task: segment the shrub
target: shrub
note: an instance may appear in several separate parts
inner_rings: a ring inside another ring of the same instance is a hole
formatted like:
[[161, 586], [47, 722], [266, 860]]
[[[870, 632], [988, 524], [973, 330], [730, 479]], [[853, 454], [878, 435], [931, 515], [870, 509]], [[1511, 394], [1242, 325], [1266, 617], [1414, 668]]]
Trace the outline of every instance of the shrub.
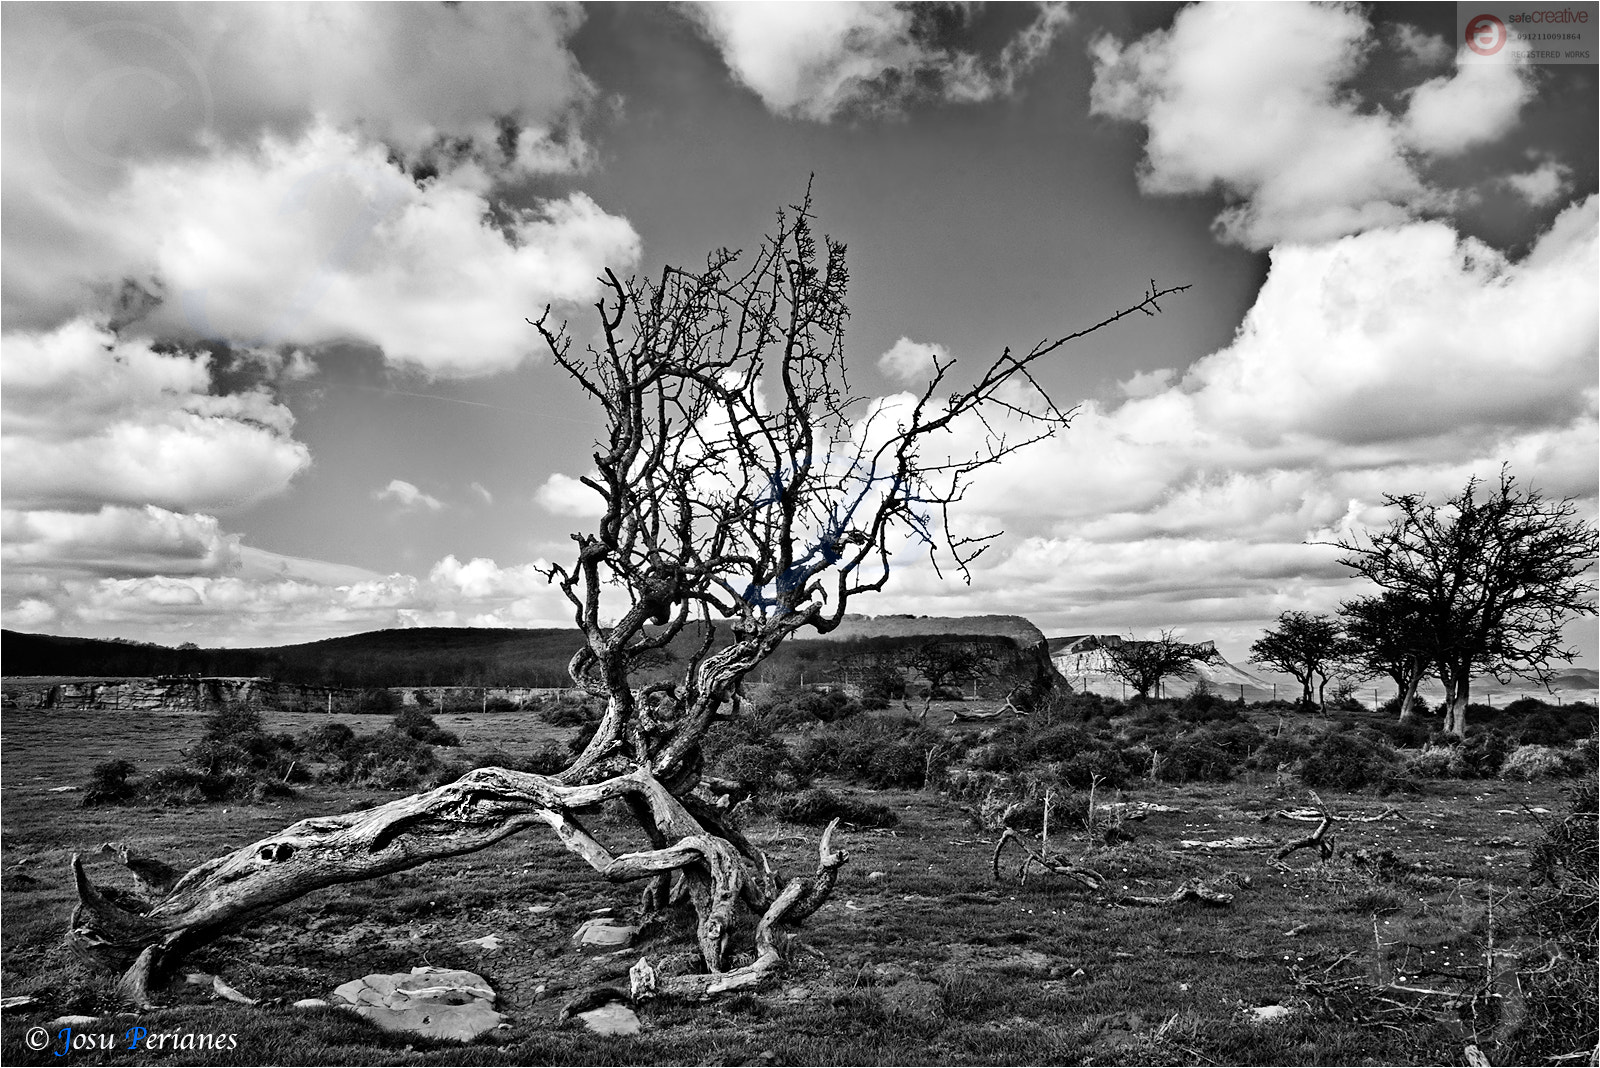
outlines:
[[1006, 772], [1018, 770], [1023, 764], [1020, 754], [1015, 746], [1002, 742], [990, 742], [973, 748], [966, 754], [965, 763], [974, 769], [985, 772]]
[[1220, 696], [1206, 689], [1198, 688], [1180, 702], [1176, 710], [1178, 719], [1188, 722], [1203, 723], [1223, 721], [1237, 721], [1242, 718], [1237, 707]]
[[356, 736], [352, 728], [342, 723], [333, 723], [319, 726], [303, 733], [298, 741], [303, 754], [316, 759], [331, 760], [340, 758], [345, 752]]
[[563, 728], [591, 726], [598, 723], [602, 714], [587, 701], [574, 701], [563, 698], [546, 704], [539, 711], [539, 718], [549, 725]]
[[132, 800], [135, 794], [134, 788], [126, 782], [136, 769], [134, 764], [124, 759], [117, 759], [94, 765], [80, 803], [84, 808], [105, 804], [121, 804]]
[[1316, 788], [1326, 787], [1352, 789], [1374, 786], [1386, 790], [1402, 787], [1405, 783], [1404, 767], [1393, 747], [1383, 740], [1353, 731], [1333, 731], [1324, 734], [1313, 743], [1310, 752], [1300, 765], [1299, 774], [1304, 784]]
[[1497, 1060], [1511, 1065], [1553, 1060], [1550, 1050], [1575, 1050], [1584, 1055], [1595, 1047], [1600, 1016], [1600, 998], [1595, 983], [1595, 964], [1600, 938], [1596, 918], [1600, 911], [1600, 898], [1597, 894], [1600, 855], [1596, 784], [1591, 779], [1569, 790], [1569, 813], [1545, 824], [1528, 857], [1534, 883], [1521, 910], [1513, 917], [1513, 930], [1530, 935], [1542, 943], [1538, 954], [1528, 954], [1538, 966], [1519, 971], [1518, 984], [1524, 995], [1525, 1015], [1507, 1021], [1509, 1033], [1499, 1046]]
[[195, 805], [226, 800], [237, 796], [240, 777], [230, 774], [212, 774], [192, 767], [166, 766], [156, 770], [143, 781], [140, 792], [148, 800], [170, 805]]
[[876, 788], [896, 788], [919, 789], [924, 785], [927, 771], [927, 748], [912, 741], [895, 741], [873, 749], [862, 770], [865, 781]]
[[[1398, 722], [1400, 710], [1400, 697], [1398, 693], [1379, 706], [1378, 712], [1388, 721]], [[1428, 716], [1430, 708], [1426, 700], [1420, 695], [1414, 695], [1411, 704], [1412, 717], [1416, 719], [1422, 719]]]
[[856, 715], [864, 710], [862, 705], [843, 691], [835, 690], [826, 692], [808, 691], [801, 694], [793, 701], [794, 707], [827, 724]]
[[733, 780], [745, 789], [756, 791], [784, 788], [785, 782], [791, 789], [797, 782], [788, 752], [781, 743], [770, 741], [763, 744], [747, 742], [733, 745], [719, 752], [711, 764], [714, 775]]
[[1530, 781], [1541, 779], [1567, 777], [1581, 773], [1583, 769], [1581, 759], [1574, 753], [1543, 745], [1521, 745], [1512, 751], [1503, 762], [1500, 772], [1501, 777]]
[[360, 712], [380, 713], [393, 712], [403, 707], [401, 697], [391, 689], [384, 687], [371, 687], [360, 691], [357, 706]]
[[1462, 778], [1493, 778], [1497, 777], [1505, 760], [1515, 746], [1503, 732], [1495, 729], [1469, 729], [1467, 739], [1458, 747], [1463, 768]]
[[1155, 766], [1155, 776], [1161, 781], [1175, 783], [1195, 781], [1228, 781], [1234, 776], [1238, 765], [1236, 758], [1213, 740], [1196, 733], [1172, 743], [1160, 752], [1160, 757]]
[[1465, 769], [1458, 750], [1455, 746], [1429, 744], [1419, 749], [1408, 751], [1403, 757], [1408, 772], [1419, 778], [1431, 779], [1459, 777]]
[[1081, 726], [1062, 725], [1051, 727], [1023, 738], [1017, 745], [1018, 758], [1024, 762], [1066, 760], [1086, 750], [1093, 751], [1096, 747], [1092, 736]]
[[1148, 761], [1148, 754], [1132, 749], [1108, 746], [1080, 752], [1067, 760], [1050, 765], [1059, 781], [1064, 785], [1085, 790], [1098, 781], [1102, 787], [1119, 787], [1137, 779], [1142, 775]]
[[456, 747], [460, 745], [459, 737], [452, 732], [441, 728], [431, 716], [419, 709], [406, 709], [397, 714], [392, 721], [391, 729], [401, 732], [420, 742], [430, 745], [446, 747]]
[[897, 815], [886, 806], [836, 794], [824, 788], [814, 787], [800, 792], [781, 796], [771, 804], [771, 813], [777, 818], [788, 822], [822, 826], [835, 818], [860, 827], [892, 827], [899, 821]]

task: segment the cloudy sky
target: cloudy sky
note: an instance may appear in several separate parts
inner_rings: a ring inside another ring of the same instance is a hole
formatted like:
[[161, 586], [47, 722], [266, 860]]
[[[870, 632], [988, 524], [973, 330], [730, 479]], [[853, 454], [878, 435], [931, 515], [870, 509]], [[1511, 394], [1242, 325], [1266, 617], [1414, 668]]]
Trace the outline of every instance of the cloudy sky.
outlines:
[[[277, 644], [405, 625], [563, 626], [569, 618], [535, 568], [566, 553], [591, 504], [578, 486], [598, 423], [523, 321], [550, 303], [580, 322], [599, 273], [699, 264], [713, 247], [750, 247], [812, 175], [820, 226], [851, 246], [851, 383], [868, 396], [894, 396], [936, 350], [971, 368], [1001, 350], [1069, 332], [1139, 299], [1150, 280], [1194, 288], [1055, 357], [1043, 375], [1058, 400], [1079, 405], [1073, 428], [978, 482], [964, 521], [1006, 531], [967, 585], [939, 581], [911, 555], [865, 612], [1023, 613], [1050, 634], [1176, 627], [1237, 657], [1286, 608], [1328, 610], [1357, 590], [1321, 540], [1381, 519], [1383, 492], [1446, 494], [1501, 465], [1594, 513], [1597, 477], [1596, 67], [1482, 63], [1455, 45], [1455, 6], [902, 6], [837, 5], [6, 5], [3, 9], [3, 457], [3, 624], [18, 630], [207, 645]], [[1593, 624], [1573, 632], [1594, 664]]]

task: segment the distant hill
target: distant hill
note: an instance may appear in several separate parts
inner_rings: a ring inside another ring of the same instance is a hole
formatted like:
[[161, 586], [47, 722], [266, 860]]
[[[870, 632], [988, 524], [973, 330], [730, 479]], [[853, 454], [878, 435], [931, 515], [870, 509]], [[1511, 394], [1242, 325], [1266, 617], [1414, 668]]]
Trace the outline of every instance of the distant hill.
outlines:
[[0, 631], [0, 662], [6, 676], [77, 675], [132, 677], [159, 675], [257, 676], [304, 684], [341, 686], [450, 685], [568, 686], [566, 664], [581, 641], [575, 629], [412, 628], [379, 631], [283, 647], [231, 649], [170, 648], [156, 645]]
[[[281, 647], [233, 649], [172, 648], [150, 644], [0, 631], [0, 667], [6, 676], [66, 676], [143, 677], [161, 675], [254, 676], [301, 684], [348, 687], [379, 686], [570, 686], [566, 666], [582, 640], [577, 629], [410, 628], [386, 630]], [[786, 643], [754, 673], [753, 682], [845, 682], [853, 657], [887, 652], [936, 637], [973, 639], [1015, 651], [1016, 666], [1026, 660], [1035, 671], [1043, 662], [1044, 635], [1025, 619], [1010, 616], [948, 617], [850, 617], [833, 634]], [[698, 628], [688, 627], [669, 650], [680, 659], [691, 655], [701, 638]]]

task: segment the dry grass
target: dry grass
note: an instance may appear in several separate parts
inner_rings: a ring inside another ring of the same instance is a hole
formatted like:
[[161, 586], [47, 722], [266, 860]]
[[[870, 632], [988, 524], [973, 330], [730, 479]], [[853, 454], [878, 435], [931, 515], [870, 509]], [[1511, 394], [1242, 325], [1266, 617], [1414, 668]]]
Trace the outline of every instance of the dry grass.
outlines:
[[[1251, 877], [1230, 908], [1122, 908], [1043, 877], [995, 883], [988, 874], [993, 838], [957, 806], [932, 793], [877, 792], [901, 819], [891, 830], [846, 830], [839, 842], [853, 853], [834, 900], [805, 927], [778, 988], [698, 1007], [666, 1001], [643, 1005], [643, 1035], [602, 1039], [554, 1022], [564, 999], [591, 982], [618, 981], [640, 953], [658, 962], [688, 948], [682, 931], [662, 929], [640, 951], [613, 958], [576, 957], [566, 938], [595, 907], [631, 908], [636, 891], [604, 884], [547, 836], [528, 834], [474, 855], [306, 896], [195, 955], [191, 964], [268, 1003], [257, 1010], [208, 1000], [197, 987], [174, 987], [169, 1008], [140, 1015], [141, 1025], [238, 1033], [240, 1048], [231, 1055], [141, 1055], [170, 1063], [569, 1064], [681, 1063], [926, 1064], [1376, 1064], [1457, 1062], [1469, 1041], [1494, 1052], [1489, 1018], [1420, 1018], [1404, 1029], [1325, 1011], [1294, 978], [1351, 954], [1336, 974], [1383, 977], [1481, 966], [1491, 894], [1498, 906], [1526, 881], [1525, 848], [1537, 826], [1522, 805], [1558, 808], [1560, 788], [1542, 783], [1438, 782], [1420, 797], [1397, 801], [1323, 793], [1334, 807], [1374, 810], [1392, 802], [1408, 819], [1335, 827], [1338, 844], [1382, 850], [1423, 866], [1414, 878], [1390, 878], [1298, 853], [1287, 872], [1269, 867], [1265, 851], [1210, 854], [1175, 850], [1178, 840], [1266, 834], [1284, 840], [1306, 834], [1306, 825], [1257, 818], [1288, 801], [1267, 778], [1223, 785], [1147, 786], [1126, 795], [1180, 807], [1137, 824], [1138, 839], [1106, 849], [1058, 832], [1051, 842], [1133, 894], [1164, 894], [1189, 877], [1218, 879], [1231, 870]], [[369, 805], [394, 794], [316, 787], [278, 805], [83, 809], [53, 786], [81, 784], [93, 763], [124, 756], [146, 769], [172, 761], [200, 733], [200, 716], [168, 715], [118, 722], [93, 713], [8, 715], [0, 728], [3, 792], [4, 993], [41, 995], [49, 1013], [4, 1018], [0, 1057], [10, 1064], [65, 1063], [22, 1046], [25, 1027], [60, 1013], [110, 1011], [108, 980], [84, 970], [60, 945], [71, 906], [67, 858], [115, 839], [187, 867], [309, 815]], [[477, 970], [498, 990], [514, 1024], [494, 1042], [465, 1047], [395, 1039], [339, 1012], [298, 1013], [284, 1006], [365, 973], [421, 964]], [[515, 749], [562, 734], [530, 715], [438, 716], [470, 748]], [[790, 870], [813, 864], [816, 830], [761, 819], [746, 832]], [[1257, 1028], [1241, 1010], [1273, 1003], [1296, 1008], [1289, 1021]], [[299, 731], [328, 717], [268, 713], [269, 731]], [[492, 932], [507, 942], [497, 953], [459, 944]], [[121, 873], [100, 859], [94, 877], [120, 885]], [[126, 1053], [82, 1053], [78, 1063], [125, 1060]], [[597, 833], [619, 839], [626, 828], [601, 817]], [[122, 1031], [131, 1021], [107, 1018], [104, 1029]], [[373, 718], [337, 717], [371, 731]]]

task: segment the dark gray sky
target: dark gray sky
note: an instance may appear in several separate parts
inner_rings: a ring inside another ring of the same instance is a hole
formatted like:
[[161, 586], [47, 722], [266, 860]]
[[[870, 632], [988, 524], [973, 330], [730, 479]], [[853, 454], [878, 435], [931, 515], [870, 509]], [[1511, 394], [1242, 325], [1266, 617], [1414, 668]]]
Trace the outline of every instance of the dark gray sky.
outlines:
[[[1167, 5], [905, 9], [889, 5], [6, 5], [4, 19], [4, 623], [23, 630], [229, 645], [289, 642], [394, 625], [560, 625], [566, 618], [533, 565], [563, 553], [589, 502], [573, 480], [587, 469], [595, 415], [542, 354], [523, 319], [551, 301], [580, 324], [598, 272], [697, 264], [715, 246], [753, 247], [777, 210], [812, 189], [821, 227], [851, 246], [851, 382], [868, 397], [904, 390], [936, 348], [964, 364], [1075, 329], [1139, 300], [1149, 282], [1193, 285], [1154, 319], [1139, 317], [1067, 349], [1044, 373], [1058, 400], [1081, 404], [1076, 426], [982, 482], [969, 500], [971, 521], [1007, 531], [969, 586], [939, 582], [911, 556], [867, 612], [1022, 613], [1050, 633], [1180, 628], [1235, 655], [1283, 609], [1328, 610], [1356, 590], [1319, 541], [1382, 519], [1383, 492], [1449, 493], [1501, 466], [1594, 512], [1596, 479], [1596, 67], [1513, 65], [1457, 53], [1453, 6]], [[1573, 632], [1593, 663], [1593, 626]]]

